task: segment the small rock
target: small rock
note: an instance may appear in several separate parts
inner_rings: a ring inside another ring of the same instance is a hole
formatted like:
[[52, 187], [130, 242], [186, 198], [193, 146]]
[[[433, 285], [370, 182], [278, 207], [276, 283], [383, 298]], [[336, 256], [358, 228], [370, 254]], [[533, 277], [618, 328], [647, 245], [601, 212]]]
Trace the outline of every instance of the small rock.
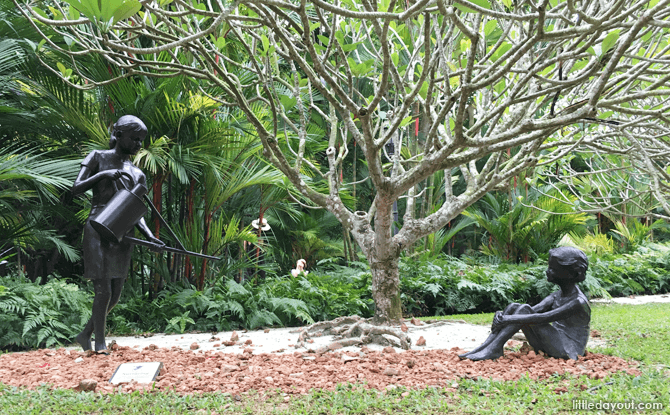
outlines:
[[195, 342], [191, 344], [190, 347], [191, 350], [195, 350], [199, 349], [199, 347], [198, 343]]
[[406, 361], [406, 364], [408, 368], [413, 368], [416, 364], [416, 360], [412, 359]]
[[317, 348], [315, 352], [318, 354], [323, 354], [327, 352], [329, 350], [325, 347], [326, 346]]
[[421, 326], [425, 324], [421, 321], [415, 318], [413, 318], [409, 321], [414, 325], [417, 326]]
[[524, 334], [520, 332], [512, 336], [512, 339], [520, 341], [525, 341], [527, 340]]
[[526, 342], [525, 341], [519, 350], [519, 352], [522, 354], [527, 354], [531, 351], [533, 351], [533, 348]]
[[231, 336], [230, 341], [236, 342], [239, 341], [239, 336], [236, 331], [233, 331], [233, 332]]
[[310, 343], [314, 343], [314, 340], [312, 339], [308, 339], [307, 342]]
[[390, 385], [388, 385], [384, 388], [388, 391], [391, 391], [397, 389], [397, 386], [392, 384]]
[[384, 347], [382, 351], [384, 353], [396, 353], [396, 352], [394, 348], [390, 346], [386, 346], [388, 347]]
[[296, 372], [298, 373], [293, 373], [289, 374], [289, 377], [299, 377], [303, 375], [305, 373], [301, 372]]
[[268, 376], [269, 377], [265, 377], [264, 380], [269, 383], [273, 383], [274, 381], [272, 377]]
[[359, 357], [355, 356], [343, 355], [342, 358], [343, 362], [345, 362], [345, 363], [350, 361], [359, 360]]
[[522, 342], [515, 340], [510, 340], [506, 343], [505, 347], [512, 348], [517, 347], [515, 346], [519, 346], [523, 343]]
[[404, 324], [406, 323], [402, 323], [400, 327], [401, 331], [406, 333], [407, 331], [408, 333], [408, 327]]
[[79, 386], [79, 390], [84, 391], [93, 391], [96, 389], [97, 385], [97, 381], [96, 381], [92, 379], [84, 379], [80, 381]]
[[215, 348], [219, 347], [222, 345], [220, 343], [216, 343], [212, 346]]
[[239, 367], [235, 365], [222, 365], [220, 368], [221, 372], [226, 373], [230, 373], [239, 370]]
[[397, 376], [399, 372], [398, 371], [398, 370], [390, 366], [388, 366], [384, 369], [383, 373], [384, 375], [391, 376]]
[[223, 341], [222, 343], [226, 346], [232, 346], [236, 344], [236, 341]]
[[333, 342], [327, 346], [328, 348], [328, 350], [334, 350], [342, 348], [342, 347], [341, 343], [337, 342]]
[[264, 333], [269, 333], [270, 331], [270, 329], [266, 329], [265, 328]]
[[78, 363], [83, 362], [84, 359], [81, 357], [79, 357], [73, 362]]
[[417, 346], [424, 346], [426, 345], [426, 341], [424, 337], [422, 336], [420, 336], [416, 343]]
[[252, 340], [251, 339], [247, 339], [244, 343], [246, 345], [250, 345], [252, 344]]
[[253, 353], [253, 349], [251, 348], [245, 348], [243, 351], [244, 354], [251, 354]]
[[154, 344], [150, 344], [148, 347], [149, 350], [155, 350], [159, 347], [158, 346]]
[[305, 356], [304, 355], [303, 360], [314, 360], [317, 358], [314, 356]]

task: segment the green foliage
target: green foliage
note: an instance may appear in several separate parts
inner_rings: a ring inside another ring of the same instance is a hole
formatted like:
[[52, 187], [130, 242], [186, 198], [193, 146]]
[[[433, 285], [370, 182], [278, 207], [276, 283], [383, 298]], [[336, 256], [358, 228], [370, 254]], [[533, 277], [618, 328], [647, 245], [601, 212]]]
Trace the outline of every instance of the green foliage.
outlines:
[[660, 219], [650, 224], [644, 224], [639, 220], [635, 218], [631, 218], [625, 221], [621, 220], [615, 220], [614, 223], [615, 227], [612, 231], [614, 238], [620, 242], [621, 250], [623, 252], [630, 252], [634, 251], [649, 239], [654, 229], [667, 229], [667, 225], [664, 221]]
[[[308, 308], [310, 316], [316, 321], [329, 320], [340, 316], [353, 315], [368, 317], [372, 315], [372, 304], [370, 287], [371, 283], [371, 275], [365, 264], [354, 263], [354, 267], [350, 268], [331, 265], [329, 271], [318, 269], [306, 275], [302, 274], [297, 277], [285, 276], [268, 281], [269, 289], [274, 295], [296, 298], [304, 302]], [[291, 323], [298, 323], [296, 320]]]
[[305, 303], [296, 297], [274, 295], [269, 284], [255, 285], [251, 283], [239, 284], [231, 279], [223, 279], [199, 292], [193, 287], [181, 289], [177, 286], [173, 286], [159, 294], [157, 298], [150, 300], [148, 294], [143, 296], [136, 292], [126, 293], [125, 298], [109, 315], [109, 330], [119, 334], [126, 334], [146, 331], [159, 332], [218, 331], [242, 328], [253, 329], [264, 326], [285, 325], [298, 321], [305, 323], [314, 322]]
[[636, 294], [656, 294], [670, 291], [670, 248], [664, 245], [650, 244], [645, 247], [640, 247], [634, 254], [612, 255], [590, 258], [589, 272], [602, 283], [603, 287], [613, 296], [626, 296]]
[[614, 242], [607, 234], [599, 233], [588, 233], [584, 236], [580, 236], [573, 233], [569, 235], [570, 244], [584, 251], [588, 255], [593, 254], [598, 255], [613, 254], [615, 251]]
[[168, 324], [165, 330], [167, 332], [177, 332], [181, 334], [184, 333], [187, 323], [195, 324], [195, 321], [189, 317], [190, 313], [189, 311], [186, 311], [181, 315], [173, 318], [168, 321]]
[[39, 280], [34, 284], [22, 276], [0, 278], [0, 348], [23, 349], [29, 348], [50, 347], [56, 345], [66, 344], [81, 330], [91, 314], [91, 296], [73, 284], [53, 278], [45, 284], [41, 285]]
[[[108, 0], [104, 1], [90, 0], [66, 0], [73, 8], [82, 13], [91, 20], [99, 22], [101, 28], [105, 33], [109, 30], [111, 26], [121, 20], [127, 19], [138, 12], [141, 8], [140, 2], [136, 0]], [[77, 18], [79, 15], [70, 11], [71, 17]], [[58, 16], [54, 16], [58, 21]]]
[[[401, 295], [404, 314], [420, 316], [499, 311], [512, 302], [517, 302], [534, 304], [552, 292], [557, 290], [557, 286], [545, 280], [546, 262], [540, 260], [534, 264], [502, 264], [471, 263], [444, 255], [428, 260], [421, 258], [403, 258], [400, 263]], [[627, 296], [633, 294], [656, 294], [670, 291], [670, 248], [664, 245], [650, 244], [631, 254], [597, 256], [589, 255], [589, 268], [585, 281], [580, 284], [580, 288], [589, 297]]]
[[512, 302], [532, 303], [538, 301], [556, 289], [546, 282], [544, 275], [547, 265], [521, 265], [499, 264], [469, 265], [458, 259], [443, 255], [427, 261], [418, 262], [408, 258], [401, 259], [400, 265], [401, 287], [404, 312], [408, 315], [441, 315], [466, 312], [482, 312], [500, 310]]
[[485, 230], [481, 249], [487, 255], [495, 256], [505, 261], [513, 262], [544, 257], [549, 249], [554, 248], [566, 234], [581, 232], [588, 216], [583, 213], [575, 213], [571, 206], [552, 196], [557, 190], [549, 188], [539, 190], [516, 188], [508, 194], [498, 193], [487, 193], [483, 198], [478, 208], [470, 208], [463, 214], [476, 221], [477, 225]]

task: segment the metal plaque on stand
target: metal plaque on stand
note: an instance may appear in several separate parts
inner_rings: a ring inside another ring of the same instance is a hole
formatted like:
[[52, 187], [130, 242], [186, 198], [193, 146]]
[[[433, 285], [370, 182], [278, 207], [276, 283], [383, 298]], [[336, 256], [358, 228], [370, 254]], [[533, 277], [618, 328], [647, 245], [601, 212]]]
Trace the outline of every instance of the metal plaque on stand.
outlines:
[[119, 365], [112, 376], [109, 382], [115, 384], [134, 381], [138, 383], [149, 383], [153, 382], [160, 372], [163, 367], [163, 362], [143, 362], [141, 363], [124, 363]]

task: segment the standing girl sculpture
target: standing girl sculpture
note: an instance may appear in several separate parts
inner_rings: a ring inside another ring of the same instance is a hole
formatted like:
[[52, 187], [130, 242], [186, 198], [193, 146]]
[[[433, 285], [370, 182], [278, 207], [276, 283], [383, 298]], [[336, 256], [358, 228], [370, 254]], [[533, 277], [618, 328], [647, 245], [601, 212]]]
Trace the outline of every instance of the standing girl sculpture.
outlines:
[[[81, 333], [76, 336], [76, 340], [84, 350], [92, 350], [91, 335], [95, 335], [95, 352], [109, 354], [105, 341], [105, 328], [107, 315], [118, 302], [130, 266], [132, 245], [125, 241], [117, 242], [103, 238], [91, 225], [91, 221], [95, 219], [118, 190], [120, 183], [129, 189], [142, 184], [146, 192], [146, 176], [130, 160], [130, 156], [138, 152], [147, 133], [146, 125], [136, 116], [124, 115], [114, 124], [108, 150], [91, 152], [81, 163], [81, 169], [72, 189], [74, 195], [93, 189], [92, 207], [84, 228], [83, 246], [84, 260], [84, 277], [93, 280], [95, 294], [92, 309], [92, 316]], [[142, 217], [135, 225], [148, 241], [158, 247], [164, 246], [163, 242], [155, 238]]]
[[512, 303], [503, 311], [496, 312], [492, 324], [491, 334], [484, 343], [477, 348], [459, 356], [464, 359], [478, 360], [497, 359], [503, 355], [503, 346], [518, 330], [522, 330], [529, 344], [537, 351], [542, 351], [553, 358], [575, 359], [584, 354], [590, 332], [589, 328], [591, 311], [587, 298], [575, 284], [584, 280], [588, 264], [587, 256], [580, 250], [570, 247], [559, 247], [549, 251], [548, 268], [546, 272], [548, 281], [559, 285], [560, 290], [552, 293], [535, 306], [524, 304]]

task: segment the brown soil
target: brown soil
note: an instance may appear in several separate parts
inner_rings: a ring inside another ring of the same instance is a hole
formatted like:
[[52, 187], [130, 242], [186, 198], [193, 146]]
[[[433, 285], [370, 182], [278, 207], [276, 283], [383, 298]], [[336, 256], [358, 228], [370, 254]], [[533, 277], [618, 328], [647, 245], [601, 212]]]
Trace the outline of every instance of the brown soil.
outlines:
[[[142, 350], [119, 346], [110, 356], [91, 354], [63, 349], [43, 349], [31, 352], [0, 355], [0, 382], [13, 386], [31, 388], [47, 383], [54, 388], [78, 389], [81, 380], [90, 379], [97, 381], [96, 391], [106, 393], [120, 389], [108, 382], [119, 363], [163, 361], [164, 370], [155, 383], [155, 388], [161, 390], [174, 390], [179, 393], [221, 392], [240, 393], [253, 389], [259, 391], [278, 388], [289, 394], [303, 394], [312, 388], [334, 389], [339, 382], [364, 383], [368, 388], [383, 389], [389, 385], [400, 385], [414, 389], [435, 386], [450, 388], [461, 378], [475, 379], [479, 377], [508, 381], [518, 379], [527, 373], [532, 379], [542, 379], [557, 374], [569, 373], [601, 379], [612, 373], [621, 371], [638, 376], [637, 364], [615, 357], [590, 353], [576, 361], [547, 358], [534, 353], [510, 352], [496, 361], [475, 362], [459, 359], [457, 355], [465, 351], [457, 348], [450, 350], [413, 350], [397, 353], [372, 351], [364, 347], [360, 352], [336, 352], [321, 354], [298, 352], [291, 354], [233, 354], [216, 351], [199, 351], [159, 348], [153, 345]], [[152, 385], [122, 384], [122, 391], [153, 389]], [[84, 361], [75, 362], [81, 356]]]

